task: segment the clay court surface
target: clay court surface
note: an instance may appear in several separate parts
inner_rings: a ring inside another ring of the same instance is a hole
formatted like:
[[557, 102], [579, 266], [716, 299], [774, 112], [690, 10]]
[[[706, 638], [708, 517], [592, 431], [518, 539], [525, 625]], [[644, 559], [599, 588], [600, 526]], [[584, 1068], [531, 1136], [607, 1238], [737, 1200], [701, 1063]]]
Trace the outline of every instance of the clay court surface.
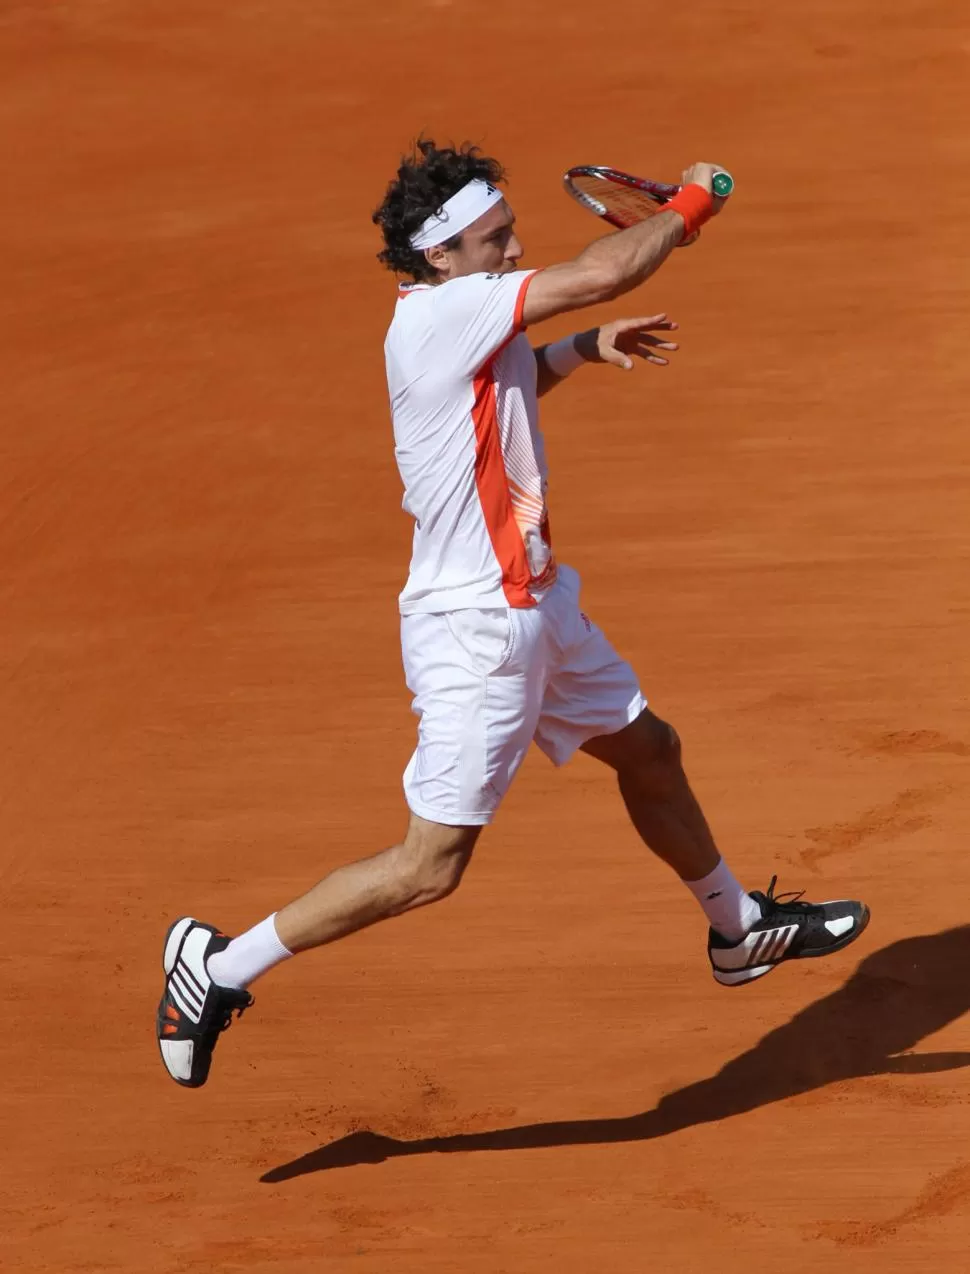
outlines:
[[[964, 5], [920, 0], [587, 5], [503, 0], [244, 3], [33, 0], [0, 8], [0, 147], [4, 169], [0, 298], [0, 869], [3, 885], [0, 1267], [5, 1271], [561, 1274], [964, 1271], [970, 1246], [970, 941], [968, 644], [970, 525], [966, 233], [970, 210], [970, 22]], [[874, 919], [860, 943], [831, 960], [790, 966], [742, 992], [717, 988], [707, 966], [702, 917], [678, 882], [638, 846], [605, 771], [583, 757], [562, 772], [531, 759], [454, 899], [278, 969], [256, 988], [256, 1008], [221, 1041], [208, 1088], [183, 1092], [164, 1076], [152, 1037], [164, 926], [187, 910], [232, 932], [257, 920], [342, 861], [394, 842], [404, 825], [399, 776], [414, 740], [397, 647], [396, 601], [410, 545], [390, 443], [381, 346], [394, 295], [369, 218], [402, 148], [422, 126], [439, 138], [477, 138], [506, 162], [529, 265], [565, 258], [600, 230], [557, 189], [569, 163], [606, 162], [672, 180], [694, 158], [724, 162], [739, 183], [732, 209], [615, 315], [667, 311], [681, 322], [683, 348], [671, 369], [585, 370], [544, 404], [556, 550], [584, 574], [586, 606], [640, 671], [654, 708], [679, 726], [692, 778], [733, 866], [748, 884], [868, 899]]]

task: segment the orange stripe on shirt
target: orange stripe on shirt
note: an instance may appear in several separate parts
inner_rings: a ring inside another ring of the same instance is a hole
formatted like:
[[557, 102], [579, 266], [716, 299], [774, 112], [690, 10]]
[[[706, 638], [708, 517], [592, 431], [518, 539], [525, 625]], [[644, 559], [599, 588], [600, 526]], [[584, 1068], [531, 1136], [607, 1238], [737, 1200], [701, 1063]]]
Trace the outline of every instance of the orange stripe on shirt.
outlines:
[[516, 299], [512, 330], [502, 345], [495, 351], [475, 377], [472, 416], [476, 435], [475, 479], [486, 528], [502, 573], [503, 590], [510, 606], [526, 609], [537, 604], [528, 587], [544, 587], [556, 577], [556, 566], [553, 558], [537, 580], [532, 577], [524, 542], [515, 516], [510, 488], [499, 436], [493, 366], [499, 354], [526, 326], [523, 320], [526, 292], [539, 271], [535, 271], [523, 281]]
[[532, 282], [541, 271], [537, 269], [522, 282], [516, 301], [514, 316], [513, 332], [517, 334], [525, 330], [527, 326], [524, 322], [524, 309], [527, 292]]
[[503, 590], [510, 607], [527, 608], [536, 604], [529, 591], [531, 576], [523, 539], [514, 516], [499, 434], [492, 360], [475, 377], [472, 413], [476, 441], [475, 464], [475, 481], [487, 531], [502, 574]]

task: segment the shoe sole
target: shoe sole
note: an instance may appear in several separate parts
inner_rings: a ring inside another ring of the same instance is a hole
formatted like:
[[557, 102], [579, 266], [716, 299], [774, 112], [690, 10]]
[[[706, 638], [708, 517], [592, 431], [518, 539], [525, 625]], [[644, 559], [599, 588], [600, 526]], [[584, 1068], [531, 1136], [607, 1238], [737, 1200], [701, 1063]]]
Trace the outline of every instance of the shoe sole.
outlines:
[[742, 970], [727, 972], [713, 969], [713, 976], [720, 985], [731, 987], [745, 985], [761, 978], [790, 960], [809, 958], [820, 958], [839, 952], [853, 943], [867, 928], [870, 918], [869, 908], [863, 904], [863, 912], [857, 927], [845, 936], [822, 950], [805, 951], [793, 956], [786, 956], [774, 963]]
[[[190, 928], [198, 922], [192, 917], [183, 917], [173, 923], [168, 929], [163, 946], [163, 957], [162, 964], [166, 979], [166, 986], [160, 1001], [158, 1012], [159, 1020], [165, 1004], [168, 991], [168, 979], [177, 964], [184, 940]], [[170, 1079], [181, 1087], [192, 1088], [200, 1088], [205, 1081], [197, 1082], [183, 1079], [173, 1074], [168, 1068], [157, 1026], [156, 1033], [156, 1041], [163, 1066]]]
[[197, 922], [191, 917], [183, 917], [172, 924], [167, 932], [163, 948], [163, 969], [167, 979], [175, 968], [181, 949], [182, 943], [188, 931]]

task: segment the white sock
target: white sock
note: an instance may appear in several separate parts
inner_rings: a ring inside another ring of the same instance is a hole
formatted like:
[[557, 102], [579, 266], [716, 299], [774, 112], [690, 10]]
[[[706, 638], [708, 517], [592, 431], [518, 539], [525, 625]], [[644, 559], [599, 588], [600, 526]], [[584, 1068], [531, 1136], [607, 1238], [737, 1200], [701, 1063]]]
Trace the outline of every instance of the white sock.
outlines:
[[761, 911], [757, 903], [740, 885], [722, 857], [714, 870], [701, 880], [684, 882], [701, 905], [712, 927], [730, 941], [738, 943], [761, 917]]
[[211, 956], [207, 962], [207, 969], [211, 978], [220, 986], [237, 989], [245, 989], [249, 984], [275, 966], [293, 955], [282, 943], [275, 931], [275, 913], [252, 928], [232, 940], [224, 950]]

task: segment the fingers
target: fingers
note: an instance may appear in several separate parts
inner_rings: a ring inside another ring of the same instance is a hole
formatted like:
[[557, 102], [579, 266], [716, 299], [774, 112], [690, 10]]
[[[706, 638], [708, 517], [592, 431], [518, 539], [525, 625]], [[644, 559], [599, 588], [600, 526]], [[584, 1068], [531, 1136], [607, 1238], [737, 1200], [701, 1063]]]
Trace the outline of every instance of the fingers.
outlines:
[[671, 353], [676, 352], [679, 347], [678, 343], [662, 341], [646, 335], [638, 344], [633, 353], [645, 361], [661, 366], [669, 365], [669, 359], [658, 352], [662, 350]]
[[639, 358], [656, 365], [667, 366], [670, 360], [657, 351], [676, 352], [679, 347], [678, 343], [661, 341], [651, 337], [646, 337], [625, 352], [613, 346], [602, 351], [603, 361], [628, 371], [634, 367], [633, 357]]
[[699, 162], [691, 165], [683, 174], [683, 184], [698, 184], [711, 193], [714, 172], [716, 171], [716, 166], [709, 163]]
[[667, 365], [669, 360], [657, 351], [675, 352], [678, 348], [678, 343], [650, 334], [655, 332], [666, 334], [677, 330], [679, 326], [675, 321], [668, 319], [665, 312], [649, 316], [641, 316], [612, 322], [600, 328], [597, 345], [599, 357], [605, 362], [628, 371], [634, 367], [634, 358], [639, 358], [657, 365]]
[[[651, 350], [634, 350], [635, 357], [661, 367], [669, 365], [669, 360]], [[622, 360], [613, 359], [605, 360], [625, 370], [632, 370], [634, 366], [633, 359], [627, 356], [622, 356]]]
[[636, 351], [637, 356], [646, 361], [656, 365], [665, 366], [669, 365], [669, 360], [651, 349], [644, 348]]
[[610, 325], [616, 332], [623, 332], [638, 329], [652, 329], [675, 330], [679, 325], [674, 321], [668, 320], [666, 312], [652, 316], [631, 318], [616, 321]]
[[608, 340], [610, 344], [624, 340], [629, 340], [633, 336], [653, 331], [666, 332], [672, 332], [679, 329], [678, 323], [663, 316], [651, 316], [643, 318], [634, 318], [616, 321], [601, 329]]
[[683, 174], [683, 184], [695, 183], [701, 185], [712, 193], [713, 179], [716, 173], [725, 171], [720, 165], [704, 162], [700, 162], [691, 165]]

